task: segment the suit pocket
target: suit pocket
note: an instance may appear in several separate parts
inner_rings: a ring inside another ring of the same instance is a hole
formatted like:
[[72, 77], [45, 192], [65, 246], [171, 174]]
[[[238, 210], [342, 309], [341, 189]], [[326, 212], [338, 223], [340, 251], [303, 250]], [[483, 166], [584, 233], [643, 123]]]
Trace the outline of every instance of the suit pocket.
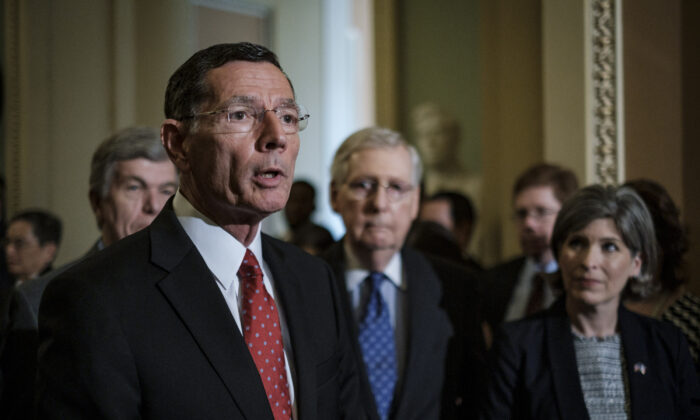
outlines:
[[327, 383], [332, 380], [338, 375], [340, 367], [340, 356], [337, 351], [331, 355], [331, 357], [317, 365], [316, 370], [317, 383], [317, 387], [322, 387]]

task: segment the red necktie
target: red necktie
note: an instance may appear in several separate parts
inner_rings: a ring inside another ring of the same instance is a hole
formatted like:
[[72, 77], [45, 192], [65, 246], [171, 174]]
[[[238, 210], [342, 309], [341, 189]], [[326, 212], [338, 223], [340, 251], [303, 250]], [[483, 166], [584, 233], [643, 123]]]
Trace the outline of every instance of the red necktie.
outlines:
[[238, 274], [241, 283], [242, 297], [241, 313], [244, 339], [253, 358], [268, 398], [275, 420], [289, 420], [292, 416], [290, 395], [286, 372], [282, 338], [279, 318], [275, 303], [264, 287], [262, 271], [256, 258], [250, 250], [246, 250], [245, 257], [239, 269]]

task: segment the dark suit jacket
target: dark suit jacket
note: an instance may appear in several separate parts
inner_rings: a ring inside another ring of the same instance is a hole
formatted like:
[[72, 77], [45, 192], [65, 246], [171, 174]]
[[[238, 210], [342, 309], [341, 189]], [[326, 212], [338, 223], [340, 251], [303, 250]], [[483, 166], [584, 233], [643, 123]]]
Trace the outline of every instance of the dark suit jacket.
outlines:
[[10, 311], [10, 329], [15, 330], [36, 330], [38, 326], [38, 314], [40, 301], [44, 291], [48, 283], [84, 259], [98, 252], [99, 250], [99, 239], [83, 256], [43, 275], [37, 278], [24, 282], [15, 288], [11, 298], [12, 301]]
[[[114, 244], [74, 267], [50, 283], [44, 293], [39, 314], [38, 413], [40, 418], [100, 419], [273, 419], [261, 380], [241, 334], [211, 272], [176, 218], [170, 200], [151, 226]], [[299, 419], [312, 420], [364, 418], [359, 414], [359, 385], [348, 335], [340, 313], [338, 292], [328, 265], [294, 247], [263, 235], [263, 258], [270, 268], [289, 332], [293, 351], [293, 374]]]
[[[564, 300], [560, 299], [547, 310], [526, 319], [504, 324], [494, 347], [493, 376], [489, 391], [486, 419], [588, 419], [577, 368], [570, 322], [565, 310]], [[631, 402], [631, 415], [633, 419], [700, 419], [700, 389], [684, 336], [674, 326], [633, 313], [620, 306], [618, 320], [625, 361]], [[640, 362], [646, 367], [644, 375], [633, 368]]]
[[[0, 339], [0, 370], [4, 382], [0, 387], [0, 418], [7, 419], [23, 419], [31, 417], [34, 392], [34, 380], [36, 373], [37, 334], [37, 319], [40, 300], [46, 285], [56, 277], [83, 259], [85, 256], [64, 265], [37, 278], [25, 281], [12, 289], [9, 298], [8, 317]], [[96, 253], [98, 249], [96, 244], [88, 252], [86, 256]]]
[[[406, 276], [408, 299], [408, 347], [402, 382], [396, 390], [390, 418], [403, 420], [448, 419], [454, 418], [467, 419], [474, 417], [485, 379], [485, 366], [483, 356], [483, 338], [481, 334], [476, 281], [473, 275], [459, 266], [445, 260], [432, 260], [433, 265], [421, 254], [407, 247], [402, 250], [402, 259]], [[344, 291], [344, 311], [348, 327], [354, 338], [355, 352], [361, 372], [363, 403], [369, 418], [378, 419], [376, 407], [362, 359], [362, 355], [357, 338], [357, 328], [345, 281], [346, 259], [341, 241], [334, 245], [324, 257], [331, 264], [338, 282], [338, 288]]]
[[503, 321], [511, 299], [521, 271], [525, 265], [526, 257], [522, 256], [510, 260], [506, 262], [493, 267], [483, 274], [483, 286], [485, 299], [484, 310], [484, 318], [495, 330]]

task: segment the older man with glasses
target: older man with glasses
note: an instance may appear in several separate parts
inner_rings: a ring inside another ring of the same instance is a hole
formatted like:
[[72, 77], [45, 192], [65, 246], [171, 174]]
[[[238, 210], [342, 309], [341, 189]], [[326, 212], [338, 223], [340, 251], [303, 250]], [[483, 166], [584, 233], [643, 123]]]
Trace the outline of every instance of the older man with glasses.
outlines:
[[387, 129], [374, 127], [358, 131], [346, 139], [337, 151], [332, 164], [331, 206], [343, 219], [347, 234], [324, 255], [335, 271], [339, 289], [343, 290], [346, 322], [353, 335], [361, 371], [364, 409], [370, 419], [429, 419], [470, 418], [475, 415], [483, 372], [480, 358], [483, 345], [480, 335], [474, 278], [460, 267], [446, 261], [429, 260], [418, 252], [403, 245], [411, 224], [417, 215], [420, 196], [421, 162], [416, 150], [405, 142], [399, 133]]
[[180, 188], [149, 227], [119, 242], [65, 273], [48, 286], [40, 311], [40, 334], [38, 414], [40, 418], [247, 419], [363, 419], [358, 407], [359, 386], [349, 336], [340, 317], [339, 294], [326, 264], [295, 247], [260, 233], [261, 220], [284, 207], [288, 197], [300, 144], [299, 135], [309, 116], [296, 102], [294, 92], [274, 53], [259, 45], [241, 43], [216, 45], [197, 52], [174, 73], [167, 86], [161, 138], [169, 156], [180, 172]]

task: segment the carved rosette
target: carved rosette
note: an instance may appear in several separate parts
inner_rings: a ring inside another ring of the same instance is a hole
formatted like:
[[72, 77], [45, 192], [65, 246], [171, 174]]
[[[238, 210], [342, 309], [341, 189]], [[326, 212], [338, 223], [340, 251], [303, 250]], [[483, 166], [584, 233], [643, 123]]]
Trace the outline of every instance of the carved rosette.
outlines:
[[593, 98], [594, 158], [596, 182], [608, 185], [617, 184], [619, 167], [617, 116], [616, 65], [615, 14], [615, 0], [592, 0], [593, 12], [593, 49]]

